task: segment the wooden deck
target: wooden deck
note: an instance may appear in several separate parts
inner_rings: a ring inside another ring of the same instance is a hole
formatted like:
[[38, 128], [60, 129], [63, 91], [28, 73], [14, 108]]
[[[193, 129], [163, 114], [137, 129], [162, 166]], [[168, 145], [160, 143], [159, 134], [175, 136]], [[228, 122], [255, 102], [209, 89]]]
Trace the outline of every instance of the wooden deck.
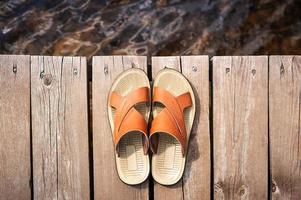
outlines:
[[[301, 56], [218, 56], [211, 59], [207, 56], [187, 56], [153, 57], [151, 61], [151, 70], [147, 65], [147, 58], [143, 56], [93, 56], [92, 73], [92, 84], [89, 84], [86, 58], [80, 57], [30, 56], [0, 55], [0, 200], [31, 199], [79, 199], [112, 200], [135, 199], [175, 200], [244, 199], [256, 200], [267, 199], [285, 199], [297, 200], [301, 199], [301, 134], [300, 130], [301, 90]], [[108, 90], [112, 82], [119, 73], [131, 67], [138, 67], [148, 72], [150, 81], [159, 70], [166, 67], [181, 71], [191, 82], [197, 97], [197, 113], [190, 142], [186, 169], [182, 180], [173, 186], [163, 186], [154, 182], [151, 178], [141, 185], [129, 186], [120, 181], [115, 170], [114, 150], [106, 112]]]

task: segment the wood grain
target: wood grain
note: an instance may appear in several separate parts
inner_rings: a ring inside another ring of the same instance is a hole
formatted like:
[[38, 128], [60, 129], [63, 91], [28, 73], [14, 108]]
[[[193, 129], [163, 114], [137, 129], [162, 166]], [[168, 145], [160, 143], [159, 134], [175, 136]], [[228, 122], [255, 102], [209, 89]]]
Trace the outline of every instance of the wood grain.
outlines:
[[[211, 167], [214, 174], [214, 198], [227, 200], [244, 199], [268, 199], [268, 127], [269, 126], [271, 184], [270, 191], [271, 199], [299, 199], [301, 195], [301, 145], [300, 138], [301, 56], [271, 56], [269, 60], [269, 77], [267, 56], [226, 56], [213, 58], [213, 152], [214, 166], [211, 166], [210, 153], [209, 102], [209, 65], [207, 56], [170, 56], [170, 57], [152, 57], [152, 78], [164, 67], [173, 68], [182, 72], [192, 84], [196, 97], [196, 116], [189, 145], [186, 169], [182, 180], [173, 186], [163, 186], [154, 182], [154, 200], [210, 199]], [[0, 167], [0, 199], [31, 199], [30, 126], [30, 103], [32, 108], [33, 192], [33, 199], [90, 199], [89, 174], [87, 79], [86, 59], [81, 57], [20, 56], [12, 55], [0, 55]], [[147, 70], [146, 57], [138, 56], [98, 56], [93, 58], [93, 97], [92, 101], [94, 174], [94, 198], [107, 200], [132, 199], [149, 199], [149, 181], [137, 186], [128, 186], [120, 181], [116, 172], [113, 143], [107, 117], [107, 97], [111, 84], [119, 73], [131, 67], [138, 67]]]
[[31, 199], [30, 176], [31, 167], [30, 164], [30, 56], [4, 55], [0, 55], [0, 135], [0, 199], [13, 200], [18, 199], [23, 200], [27, 200]]
[[116, 200], [131, 199], [135, 200], [142, 199], [149, 199], [148, 180], [142, 184], [135, 186], [131, 186], [127, 185], [120, 180], [116, 172], [114, 147], [107, 114], [107, 97], [112, 83], [117, 76], [123, 71], [132, 67], [138, 67], [146, 70], [146, 57], [140, 56], [97, 56], [93, 58], [93, 74], [92, 78], [93, 106], [93, 142], [94, 172], [94, 200]]
[[160, 70], [166, 67], [175, 69], [182, 72], [190, 82], [192, 84], [195, 93], [197, 97], [196, 102], [196, 117], [192, 131], [189, 146], [185, 171], [182, 179], [177, 184], [170, 186], [165, 186], [155, 183], [154, 184], [154, 199], [162, 200], [175, 199], [173, 200], [189, 199], [193, 200], [194, 199], [199, 200], [206, 199], [210, 199], [210, 142], [209, 119], [209, 61], [207, 56], [184, 56], [182, 57], [173, 56], [169, 57], [152, 57], [152, 77], [154, 78], [158, 72]]
[[267, 56], [258, 56], [232, 57], [213, 57], [213, 111], [214, 175], [214, 199], [221, 199], [230, 200], [237, 199], [255, 199], [259, 200], [268, 198], [268, 104], [268, 61]]
[[88, 145], [87, 90], [86, 59], [82, 57], [61, 57], [39, 56], [33, 56], [31, 59], [31, 89], [32, 111], [32, 135], [33, 167], [34, 199], [89, 199], [90, 195], [89, 182], [89, 162]]
[[181, 56], [181, 66], [182, 72], [190, 82], [194, 90], [196, 101], [196, 115], [190, 139], [188, 150], [188, 159], [186, 163], [185, 172], [183, 176], [183, 181], [184, 199], [195, 200], [210, 200], [211, 177], [210, 138], [209, 115], [209, 103], [210, 99], [209, 86], [209, 60], [208, 56]]
[[269, 94], [270, 134], [270, 148], [271, 174], [272, 178], [271, 189], [272, 199], [286, 199], [301, 199], [301, 144], [300, 121], [301, 73], [301, 56], [271, 56], [269, 62], [270, 69], [269, 72]]
[[168, 68], [177, 69], [175, 70], [181, 71], [181, 66], [180, 57], [178, 56], [165, 56], [167, 57], [162, 56], [160, 57], [152, 57], [151, 68], [152, 66], [152, 77], [153, 79], [156, 75], [161, 69]]

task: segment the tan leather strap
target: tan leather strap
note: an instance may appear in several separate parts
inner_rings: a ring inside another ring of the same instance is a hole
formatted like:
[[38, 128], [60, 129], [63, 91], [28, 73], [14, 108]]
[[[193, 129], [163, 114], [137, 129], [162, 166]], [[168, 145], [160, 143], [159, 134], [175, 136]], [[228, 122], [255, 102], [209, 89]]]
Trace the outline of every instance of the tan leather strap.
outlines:
[[175, 97], [168, 91], [158, 87], [154, 87], [153, 94], [153, 103], [160, 103], [164, 105], [164, 109], [159, 113], [157, 115], [152, 122], [150, 133], [150, 145], [153, 152], [156, 153], [157, 151], [158, 141], [159, 137], [158, 133], [162, 133], [163, 132], [172, 136], [178, 140], [181, 145], [183, 155], [185, 155], [186, 148], [187, 144], [187, 136], [184, 118], [184, 109], [191, 106], [192, 102], [191, 97], [189, 92], [183, 94]]
[[109, 105], [116, 109], [114, 120], [114, 131], [113, 136], [115, 146], [119, 156], [119, 143], [121, 138], [128, 133], [135, 131], [140, 131], [143, 135], [142, 139], [143, 141], [144, 153], [147, 154], [148, 148], [149, 146], [147, 130], [147, 123], [142, 115], [136, 110], [134, 106], [139, 103], [147, 103], [149, 100], [149, 87], [142, 87], [135, 90], [131, 91], [128, 95], [124, 96], [119, 95], [117, 92], [113, 91], [109, 96]]

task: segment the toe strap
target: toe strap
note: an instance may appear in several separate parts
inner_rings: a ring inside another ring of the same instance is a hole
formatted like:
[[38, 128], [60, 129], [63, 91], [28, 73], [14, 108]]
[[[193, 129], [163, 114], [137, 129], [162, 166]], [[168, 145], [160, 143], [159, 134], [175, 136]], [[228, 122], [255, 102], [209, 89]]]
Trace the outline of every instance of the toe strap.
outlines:
[[132, 108], [124, 119], [122, 124], [121, 125], [119, 130], [115, 129], [114, 132], [114, 142], [118, 156], [119, 154], [119, 144], [122, 137], [133, 132], [140, 132], [142, 135], [143, 146], [144, 154], [148, 154], [149, 142], [147, 132], [147, 128], [148, 128], [147, 124], [144, 118], [136, 109]]
[[164, 109], [159, 113], [157, 115], [154, 119], [151, 126], [150, 135], [150, 144], [151, 150], [156, 154], [158, 145], [159, 137], [159, 133], [165, 133], [170, 135], [176, 139], [181, 144], [182, 150], [182, 154], [185, 155], [186, 148], [187, 144], [187, 136], [185, 124], [184, 113], [184, 109], [192, 105], [191, 97], [189, 92], [184, 93], [176, 97], [174, 97], [171, 93], [164, 89], [158, 87], [154, 87], [153, 96], [153, 104], [160, 103], [164, 105]]
[[175, 138], [181, 145], [182, 154], [185, 155], [186, 145], [187, 145], [186, 138], [188, 136], [181, 134], [181, 133], [171, 118], [170, 114], [169, 114], [167, 109], [163, 109], [156, 117], [152, 122], [150, 133], [149, 142], [150, 140], [150, 147], [153, 153], [157, 153], [158, 144], [159, 140], [160, 134], [161, 133], [167, 134]]
[[149, 87], [141, 87], [134, 90], [125, 96], [122, 96], [116, 92], [112, 91], [109, 96], [109, 106], [116, 109], [114, 119], [114, 129], [113, 138], [117, 153], [119, 154], [119, 145], [121, 138], [127, 134], [137, 131], [142, 133], [142, 137], [144, 153], [146, 154], [148, 150], [149, 145], [147, 131], [147, 123], [142, 115], [135, 109], [135, 105], [142, 103], [147, 103], [149, 100]]

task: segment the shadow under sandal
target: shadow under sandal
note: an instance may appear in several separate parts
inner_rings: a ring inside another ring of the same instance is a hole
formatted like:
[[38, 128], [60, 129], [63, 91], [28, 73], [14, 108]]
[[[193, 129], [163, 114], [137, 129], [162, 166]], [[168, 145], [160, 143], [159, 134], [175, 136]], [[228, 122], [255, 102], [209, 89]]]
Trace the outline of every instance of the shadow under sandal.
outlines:
[[163, 185], [172, 185], [178, 182], [181, 178], [184, 172], [189, 138], [193, 123], [195, 114], [195, 99], [193, 90], [187, 79], [178, 71], [171, 69], [164, 69], [159, 72], [154, 81], [153, 96], [153, 119], [150, 132], [150, 147], [153, 152], [152, 161], [152, 175], [155, 181]]
[[147, 131], [150, 112], [150, 108], [149, 104], [150, 100], [150, 86], [148, 78], [143, 70], [133, 68], [122, 73], [117, 78], [114, 82], [110, 90], [108, 105], [108, 114], [114, 143], [116, 149], [115, 156], [117, 171], [120, 179], [125, 183], [131, 185], [139, 184], [145, 181], [149, 174], [150, 168], [148, 150], [149, 145]]

